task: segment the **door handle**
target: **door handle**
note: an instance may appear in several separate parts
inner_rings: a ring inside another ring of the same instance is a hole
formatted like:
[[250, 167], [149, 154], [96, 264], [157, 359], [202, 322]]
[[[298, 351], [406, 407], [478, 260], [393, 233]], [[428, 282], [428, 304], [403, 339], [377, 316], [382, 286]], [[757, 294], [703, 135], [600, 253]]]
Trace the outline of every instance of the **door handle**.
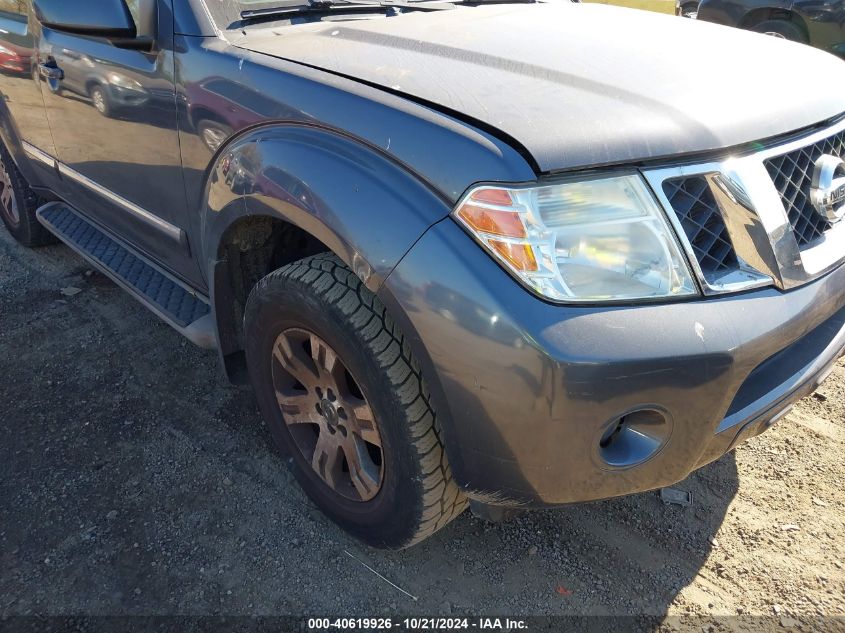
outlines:
[[60, 68], [43, 63], [39, 64], [39, 71], [41, 76], [47, 80], [51, 80], [60, 81], [64, 79], [64, 72]]

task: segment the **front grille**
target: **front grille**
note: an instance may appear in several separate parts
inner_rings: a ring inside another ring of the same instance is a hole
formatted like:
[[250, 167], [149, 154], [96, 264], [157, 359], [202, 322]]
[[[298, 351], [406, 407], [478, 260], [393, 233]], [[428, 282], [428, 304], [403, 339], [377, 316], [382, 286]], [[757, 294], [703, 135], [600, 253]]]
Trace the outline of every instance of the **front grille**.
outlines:
[[691, 245], [704, 277], [708, 282], [712, 282], [722, 275], [738, 269], [739, 263], [722, 216], [706, 179], [702, 176], [665, 180], [663, 186], [664, 192], [678, 218]]
[[720, 295], [772, 285], [785, 292], [808, 283], [836, 267], [845, 264], [845, 222], [831, 223], [810, 201], [815, 166], [822, 154], [845, 160], [845, 116], [843, 112], [843, 118], [832, 127], [802, 138], [784, 140], [781, 145], [757, 146], [756, 151], [723, 157], [696, 164], [669, 165], [643, 169], [642, 174], [667, 210], [705, 295]]
[[799, 247], [804, 247], [822, 236], [831, 226], [828, 220], [818, 214], [810, 201], [810, 191], [814, 164], [822, 154], [829, 154], [840, 157], [845, 157], [845, 130], [826, 139], [777, 157], [766, 159], [765, 165], [781, 197]]

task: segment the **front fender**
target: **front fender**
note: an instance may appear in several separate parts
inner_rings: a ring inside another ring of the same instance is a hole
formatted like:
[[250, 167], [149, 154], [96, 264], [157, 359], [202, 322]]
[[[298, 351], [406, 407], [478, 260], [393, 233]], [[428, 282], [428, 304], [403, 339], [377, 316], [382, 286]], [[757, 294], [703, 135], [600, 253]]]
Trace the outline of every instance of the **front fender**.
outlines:
[[[0, 140], [6, 148], [16, 165], [30, 185], [38, 187], [43, 185], [44, 177], [28, 158], [23, 149], [22, 139], [13, 116], [8, 107], [6, 95], [0, 92]], [[50, 169], [40, 164], [40, 170]]]
[[375, 290], [425, 230], [450, 212], [450, 204], [406, 167], [372, 146], [335, 131], [311, 125], [287, 124], [257, 128], [238, 138], [219, 154], [209, 179], [208, 210], [203, 219], [202, 246], [209, 272], [219, 255], [218, 246], [229, 228], [237, 221], [248, 216], [268, 216], [291, 223], [317, 238], [360, 275], [370, 289]]

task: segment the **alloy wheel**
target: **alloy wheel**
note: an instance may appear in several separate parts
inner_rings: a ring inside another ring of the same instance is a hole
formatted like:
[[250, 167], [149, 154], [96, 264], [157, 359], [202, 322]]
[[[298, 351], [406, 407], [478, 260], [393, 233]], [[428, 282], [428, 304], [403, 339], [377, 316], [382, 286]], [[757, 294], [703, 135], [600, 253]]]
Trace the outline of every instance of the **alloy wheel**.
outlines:
[[287, 427], [302, 455], [322, 481], [338, 494], [352, 501], [369, 501], [379, 493], [384, 477], [384, 456], [381, 437], [375, 415], [357, 382], [335, 350], [316, 334], [300, 328], [290, 328], [278, 335], [273, 347], [272, 376], [277, 400]]
[[100, 89], [94, 89], [91, 96], [95, 108], [99, 113], [104, 114], [107, 109], [106, 104], [105, 97], [103, 93]]
[[13, 225], [17, 226], [20, 222], [20, 214], [12, 183], [11, 175], [4, 159], [0, 157], [0, 206], [3, 212]]
[[227, 133], [222, 129], [214, 127], [204, 127], [202, 130], [202, 135], [203, 141], [212, 152], [216, 152], [223, 144], [228, 137]]

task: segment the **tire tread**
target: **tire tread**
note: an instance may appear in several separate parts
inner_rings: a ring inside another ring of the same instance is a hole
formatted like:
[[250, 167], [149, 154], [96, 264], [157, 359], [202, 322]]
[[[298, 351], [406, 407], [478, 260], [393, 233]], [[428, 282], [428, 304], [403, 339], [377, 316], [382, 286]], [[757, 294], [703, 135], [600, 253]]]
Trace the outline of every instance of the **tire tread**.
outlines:
[[464, 511], [468, 505], [468, 500], [462, 493], [453, 478], [444, 447], [441, 428], [419, 365], [411, 352], [410, 345], [379, 299], [346, 266], [337, 256], [331, 253], [321, 253], [290, 264], [268, 275], [259, 282], [252, 293], [258, 293], [282, 279], [293, 280], [310, 286], [311, 290], [336, 306], [361, 334], [366, 345], [388, 377], [405, 410], [409, 436], [418, 459], [421, 473], [422, 508], [415, 531], [401, 547], [413, 546], [446, 525]]
[[42, 202], [31, 188], [18, 169], [5, 145], [0, 142], [0, 156], [7, 167], [12, 184], [13, 194], [17, 199], [20, 217], [20, 224], [14, 228], [7, 226], [9, 230], [18, 241], [25, 246], [31, 248], [56, 243], [58, 239], [37, 221], [36, 212]]

